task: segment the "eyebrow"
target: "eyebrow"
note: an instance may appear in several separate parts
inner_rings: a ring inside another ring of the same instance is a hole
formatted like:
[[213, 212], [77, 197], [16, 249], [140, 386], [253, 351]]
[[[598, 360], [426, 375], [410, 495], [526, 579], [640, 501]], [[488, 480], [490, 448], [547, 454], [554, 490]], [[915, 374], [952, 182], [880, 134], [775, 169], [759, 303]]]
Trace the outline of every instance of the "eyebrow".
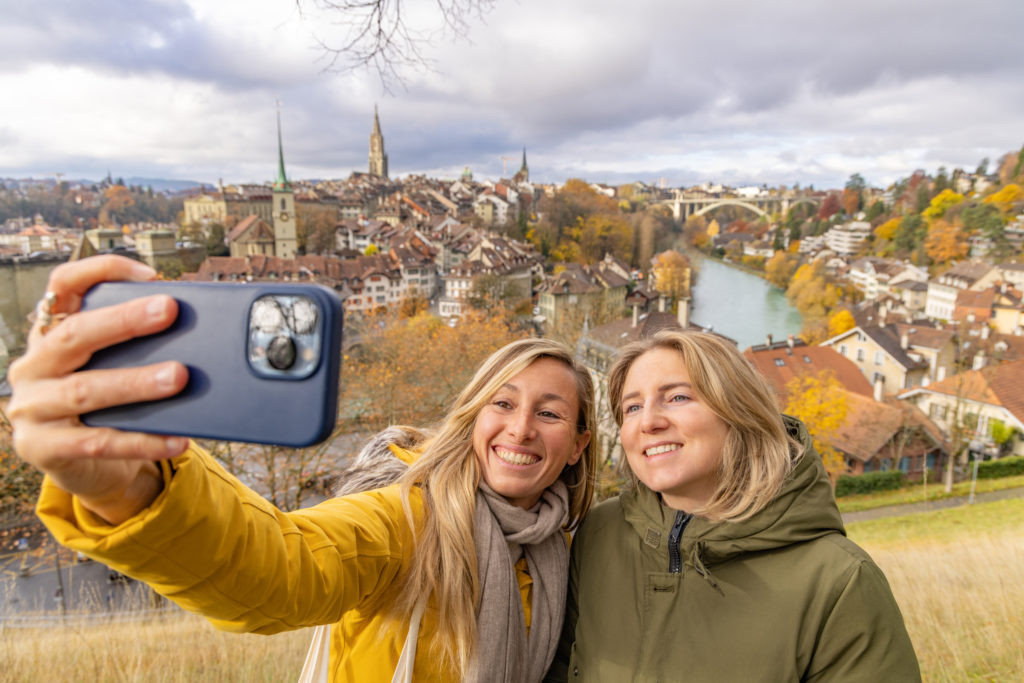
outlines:
[[[568, 406], [571, 405], [569, 400], [559, 394], [551, 392], [542, 394], [539, 398], [539, 402], [554, 401], [562, 402]], [[498, 391], [504, 390], [508, 390], [518, 394], [520, 391], [519, 387], [512, 383], [508, 382], [499, 387]]]
[[[673, 383], [664, 384], [657, 387], [658, 392], [663, 393], [678, 388], [684, 388], [692, 390], [693, 388], [691, 384], [687, 382], [671, 382]], [[639, 390], [623, 395], [619, 401], [624, 401], [628, 399], [637, 398], [640, 394]]]

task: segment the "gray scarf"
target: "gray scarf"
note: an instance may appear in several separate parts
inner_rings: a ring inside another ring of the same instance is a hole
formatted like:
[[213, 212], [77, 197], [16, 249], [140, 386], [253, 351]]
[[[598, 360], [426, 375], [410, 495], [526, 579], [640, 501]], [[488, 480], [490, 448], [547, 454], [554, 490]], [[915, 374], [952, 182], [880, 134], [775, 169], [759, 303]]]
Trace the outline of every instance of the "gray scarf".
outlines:
[[[568, 488], [559, 480], [546, 489], [537, 505], [527, 510], [512, 505], [481, 481], [476, 496], [474, 530], [481, 598], [477, 622], [477, 654], [467, 680], [479, 683], [532, 683], [541, 681], [553, 659], [564, 615], [569, 557], [567, 541], [561, 530], [568, 518]], [[530, 633], [527, 639], [524, 614], [514, 565], [525, 554], [533, 586]]]

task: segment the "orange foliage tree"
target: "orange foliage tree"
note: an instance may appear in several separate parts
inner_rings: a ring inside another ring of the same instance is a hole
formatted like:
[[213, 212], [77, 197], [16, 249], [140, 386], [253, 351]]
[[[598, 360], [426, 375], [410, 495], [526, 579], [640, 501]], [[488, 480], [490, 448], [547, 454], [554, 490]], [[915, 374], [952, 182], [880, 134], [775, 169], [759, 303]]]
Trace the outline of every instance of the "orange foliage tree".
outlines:
[[438, 420], [452, 400], [468, 381], [481, 361], [493, 351], [525, 333], [511, 329], [509, 315], [499, 303], [486, 310], [470, 310], [452, 327], [432, 315], [421, 315], [399, 321], [389, 314], [372, 315], [362, 327], [360, 345], [349, 352], [343, 362], [342, 378], [343, 386], [340, 411], [343, 418], [372, 429], [378, 429], [389, 424], [427, 425]]
[[940, 219], [932, 223], [928, 230], [924, 245], [925, 251], [934, 263], [943, 264], [966, 256], [968, 251], [967, 236], [959, 225]]
[[811, 436], [814, 447], [821, 456], [834, 488], [840, 474], [844, 472], [846, 468], [843, 456], [833, 445], [833, 441], [849, 412], [849, 402], [844, 388], [832, 372], [827, 369], [817, 374], [802, 374], [790, 380], [786, 387], [789, 398], [784, 412], [801, 420], [807, 428]]

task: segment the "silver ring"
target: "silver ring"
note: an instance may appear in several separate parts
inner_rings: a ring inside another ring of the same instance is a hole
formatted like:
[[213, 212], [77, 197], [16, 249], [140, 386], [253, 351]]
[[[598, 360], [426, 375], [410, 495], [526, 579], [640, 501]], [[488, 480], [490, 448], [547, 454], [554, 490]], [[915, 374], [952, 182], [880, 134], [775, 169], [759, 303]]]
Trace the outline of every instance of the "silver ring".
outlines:
[[40, 332], [45, 335], [54, 324], [60, 322], [67, 314], [59, 314], [54, 312], [57, 300], [57, 294], [48, 290], [37, 303], [34, 312], [29, 317], [33, 323], [38, 323]]

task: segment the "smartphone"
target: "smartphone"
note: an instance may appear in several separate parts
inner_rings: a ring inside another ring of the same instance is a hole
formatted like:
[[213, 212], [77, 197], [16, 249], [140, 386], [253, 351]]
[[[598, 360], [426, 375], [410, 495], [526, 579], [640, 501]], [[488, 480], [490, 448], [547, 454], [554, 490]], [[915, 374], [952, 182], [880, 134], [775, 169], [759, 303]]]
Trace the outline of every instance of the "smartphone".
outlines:
[[327, 287], [303, 283], [109, 282], [97, 285], [84, 296], [82, 309], [98, 308], [161, 292], [178, 300], [178, 318], [168, 329], [153, 335], [132, 339], [96, 352], [82, 370], [136, 367], [173, 359], [188, 367], [189, 382], [179, 394], [165, 399], [111, 407], [81, 415], [84, 424], [132, 431], [301, 447], [325, 440], [336, 426], [343, 314], [339, 297]]

